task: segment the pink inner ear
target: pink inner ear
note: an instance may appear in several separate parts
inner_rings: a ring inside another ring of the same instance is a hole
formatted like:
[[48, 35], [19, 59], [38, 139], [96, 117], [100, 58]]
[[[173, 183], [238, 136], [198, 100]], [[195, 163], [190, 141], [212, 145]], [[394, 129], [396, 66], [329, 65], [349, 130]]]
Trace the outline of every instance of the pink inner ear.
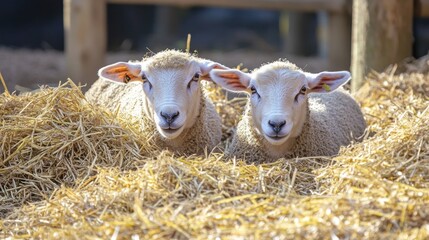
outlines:
[[246, 88], [240, 80], [240, 78], [237, 74], [231, 73], [224, 73], [220, 75], [220, 76], [226, 79], [227, 79], [227, 83], [232, 87], [237, 88]]
[[220, 75], [221, 77], [231, 79], [239, 79], [239, 76], [235, 75], [237, 74], [228, 73], [224, 73]]
[[338, 78], [334, 78], [324, 77], [322, 79], [322, 84], [324, 82], [328, 82], [338, 80]]
[[129, 67], [125, 66], [119, 66], [117, 67], [112, 67], [105, 70], [105, 74], [106, 74], [108, 79], [119, 82], [126, 83], [133, 81], [142, 81], [141, 77], [137, 75], [135, 75]]
[[107, 74], [111, 74], [118, 73], [127, 72], [128, 70], [128, 68], [124, 66], [120, 67], [116, 67], [108, 69], [106, 71]]
[[224, 69], [226, 68], [218, 64], [214, 64], [216, 65], [212, 68], [215, 69]]

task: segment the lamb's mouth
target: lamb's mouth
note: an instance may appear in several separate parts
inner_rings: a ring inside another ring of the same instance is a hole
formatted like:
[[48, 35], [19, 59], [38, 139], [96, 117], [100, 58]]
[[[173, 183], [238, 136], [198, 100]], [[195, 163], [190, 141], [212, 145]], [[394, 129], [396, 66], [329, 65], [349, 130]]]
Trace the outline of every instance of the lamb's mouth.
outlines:
[[288, 134], [284, 135], [272, 135], [272, 136], [265, 134], [265, 136], [269, 139], [273, 141], [279, 141], [283, 140], [288, 137]]
[[168, 134], [172, 134], [178, 131], [180, 128], [172, 129], [173, 128], [169, 128], [165, 129], [161, 129], [164, 130], [162, 131]]
[[184, 126], [175, 127], [177, 126], [173, 127], [169, 126], [165, 128], [161, 127], [160, 127], [165, 134], [173, 134], [180, 130], [182, 130], [180, 129]]

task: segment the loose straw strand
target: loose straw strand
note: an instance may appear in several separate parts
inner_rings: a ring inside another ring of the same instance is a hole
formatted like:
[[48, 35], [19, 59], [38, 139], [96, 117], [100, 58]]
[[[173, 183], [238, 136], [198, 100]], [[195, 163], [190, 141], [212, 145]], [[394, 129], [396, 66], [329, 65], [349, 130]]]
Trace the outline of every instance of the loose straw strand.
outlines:
[[10, 91], [9, 93], [7, 86], [3, 77], [0, 71], [0, 79], [5, 90], [6, 95], [10, 95]]
[[188, 34], [187, 39], [186, 48], [186, 52], [189, 53], [190, 51], [191, 38], [191, 34]]

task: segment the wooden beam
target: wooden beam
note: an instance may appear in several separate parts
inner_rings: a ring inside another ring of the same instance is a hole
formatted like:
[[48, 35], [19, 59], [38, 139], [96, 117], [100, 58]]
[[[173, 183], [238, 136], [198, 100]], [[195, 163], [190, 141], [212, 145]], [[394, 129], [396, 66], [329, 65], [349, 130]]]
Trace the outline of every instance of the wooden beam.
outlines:
[[407, 0], [353, 0], [353, 18], [352, 41], [352, 91], [358, 90], [363, 83], [364, 78], [370, 70], [382, 71], [389, 65], [400, 61], [412, 55], [412, 44], [413, 38], [412, 31], [413, 9], [413, 1]]
[[416, 0], [415, 13], [416, 16], [423, 17], [429, 17], [429, 0]]
[[64, 0], [64, 17], [65, 45], [66, 59], [68, 75], [74, 82], [90, 85], [97, 80], [97, 70], [104, 64], [107, 38], [106, 31], [107, 20], [106, 19], [106, 4], [105, 0]]
[[146, 4], [167, 5], [171, 5], [187, 7], [194, 6], [222, 7], [241, 8], [252, 8], [265, 9], [280, 10], [285, 9], [299, 11], [307, 11], [314, 12], [320, 10], [339, 12], [343, 12], [345, 9], [347, 0], [107, 0], [108, 3], [123, 4]]

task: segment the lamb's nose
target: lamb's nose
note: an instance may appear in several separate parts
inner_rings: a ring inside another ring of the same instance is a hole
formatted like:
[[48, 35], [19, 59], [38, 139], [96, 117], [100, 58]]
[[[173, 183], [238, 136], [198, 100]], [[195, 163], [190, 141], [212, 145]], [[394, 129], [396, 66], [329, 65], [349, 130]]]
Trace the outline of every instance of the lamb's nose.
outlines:
[[179, 112], [178, 111], [173, 113], [165, 113], [161, 111], [160, 114], [165, 120], [169, 125], [172, 124], [179, 115]]
[[281, 130], [282, 128], [286, 123], [286, 121], [285, 120], [281, 121], [273, 121], [269, 120], [268, 123], [272, 128], [274, 132], [278, 134]]

